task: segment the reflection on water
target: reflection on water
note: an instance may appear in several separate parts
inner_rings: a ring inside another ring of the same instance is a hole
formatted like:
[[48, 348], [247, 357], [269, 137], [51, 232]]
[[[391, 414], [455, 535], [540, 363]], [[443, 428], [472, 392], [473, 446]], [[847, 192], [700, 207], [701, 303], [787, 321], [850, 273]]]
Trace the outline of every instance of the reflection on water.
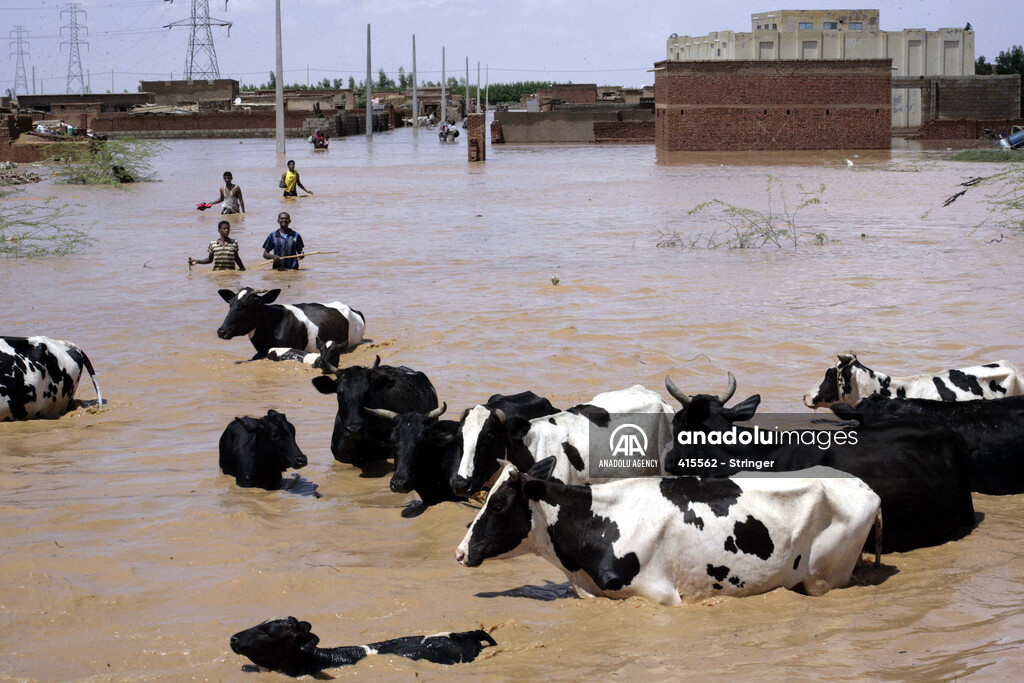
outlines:
[[[898, 374], [1008, 359], [1019, 364], [1022, 324], [1013, 307], [1020, 294], [1024, 241], [989, 244], [968, 234], [985, 207], [965, 200], [922, 219], [965, 178], [992, 172], [985, 165], [945, 163], [940, 152], [901, 148], [889, 154], [689, 154], [683, 163], [658, 163], [650, 146], [512, 146], [491, 148], [486, 164], [468, 165], [461, 145], [439, 145], [431, 131], [338, 139], [324, 155], [292, 140], [289, 153], [315, 197], [283, 200], [276, 185], [283, 167], [268, 140], [170, 142], [157, 168], [162, 181], [130, 188], [36, 187], [82, 207], [79, 217], [98, 241], [86, 251], [57, 261], [0, 262], [7, 297], [3, 333], [73, 339], [90, 354], [109, 405], [98, 415], [81, 410], [58, 421], [0, 425], [0, 622], [4, 630], [0, 675], [51, 680], [91, 678], [238, 679], [242, 661], [227, 649], [228, 635], [264, 619], [289, 614], [311, 621], [326, 642], [366, 642], [400, 635], [493, 626], [501, 648], [458, 670], [402, 660], [358, 666], [381, 677], [576, 677], [580, 678], [771, 677], [1013, 675], [1022, 663], [1024, 564], [1017, 549], [1024, 516], [1020, 497], [976, 497], [985, 520], [971, 536], [945, 546], [885, 557], [895, 574], [812, 599], [785, 591], [669, 609], [631, 601], [512, 599], [519, 592], [560, 597], [564, 576], [535, 556], [466, 569], [452, 559], [474, 510], [449, 503], [408, 519], [386, 481], [334, 462], [328, 450], [335, 403], [309, 385], [316, 372], [294, 363], [234, 363], [253, 355], [248, 339], [219, 340], [214, 332], [227, 311], [218, 288], [281, 288], [279, 303], [340, 300], [366, 313], [368, 342], [343, 360], [368, 365], [376, 357], [427, 372], [452, 415], [496, 392], [534, 391], [563, 406], [639, 382], [660, 391], [666, 372], [687, 392], [720, 391], [730, 370], [739, 378], [739, 397], [760, 392], [763, 411], [805, 413], [800, 398], [842, 351], [853, 350], [871, 367]], [[825, 183], [824, 203], [799, 214], [806, 228], [838, 239], [834, 244], [788, 251], [694, 251], [655, 248], [657, 230], [707, 230], [714, 216], [688, 217], [686, 211], [709, 198], [763, 210], [768, 176], [777, 176], [788, 193]], [[239, 489], [217, 469], [217, 440], [228, 420], [272, 408], [286, 412], [310, 461], [301, 479], [323, 497]], [[248, 272], [214, 274], [185, 260], [203, 254], [221, 216], [193, 208], [215, 192], [226, 169], [243, 189], [249, 214], [230, 217]], [[342, 253], [308, 257], [298, 272], [274, 273], [260, 266], [261, 244], [286, 209], [309, 249]]]

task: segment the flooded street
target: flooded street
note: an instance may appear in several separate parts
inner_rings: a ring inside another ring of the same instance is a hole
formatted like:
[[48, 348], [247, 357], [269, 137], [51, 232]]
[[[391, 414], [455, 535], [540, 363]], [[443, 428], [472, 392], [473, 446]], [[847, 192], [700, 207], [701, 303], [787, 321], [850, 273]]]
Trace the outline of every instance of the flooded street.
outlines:
[[[477, 662], [449, 667], [383, 656], [329, 674], [392, 679], [559, 680], [757, 678], [1015, 678], [1024, 663], [1024, 496], [974, 496], [983, 521], [968, 537], [939, 547], [883, 556], [885, 571], [867, 570], [860, 584], [813, 598], [786, 591], [672, 608], [642, 602], [566, 598], [565, 576], [533, 555], [467, 569], [454, 562], [454, 551], [476, 511], [448, 502], [410, 520], [399, 515], [411, 497], [332, 459], [329, 446], [336, 401], [311, 387], [316, 371], [293, 362], [237, 364], [254, 353], [246, 337], [220, 341], [215, 332], [227, 311], [218, 288], [282, 289], [278, 303], [341, 301], [366, 314], [368, 339], [341, 363], [406, 365], [429, 375], [451, 419], [492, 394], [533, 390], [562, 408], [638, 382], [665, 395], [666, 372], [684, 392], [721, 392], [729, 370], [738, 378], [737, 399], [760, 392], [762, 413], [806, 413], [800, 399], [842, 352], [854, 350], [867, 366], [896, 376], [1005, 360], [1024, 368], [1024, 321], [1018, 311], [1024, 277], [1024, 238], [991, 243], [991, 230], [968, 235], [987, 210], [977, 189], [947, 208], [937, 208], [966, 178], [994, 173], [1000, 166], [948, 163], [945, 151], [902, 147], [889, 153], [693, 154], [656, 163], [654, 146], [496, 146], [484, 164], [467, 165], [465, 144], [439, 145], [434, 131], [401, 130], [373, 137], [338, 138], [324, 154], [295, 139], [287, 144], [311, 198], [283, 199], [276, 183], [284, 168], [271, 140], [170, 141], [155, 166], [160, 181], [127, 188], [33, 185], [26, 194], [72, 204], [96, 242], [78, 254], [58, 259], [1, 261], [5, 335], [43, 335], [77, 342], [92, 359], [107, 406], [97, 415], [81, 409], [60, 419], [0, 425], [0, 678], [15, 680], [284, 680], [279, 674], [246, 674], [228, 646], [229, 635], [267, 619], [290, 614], [311, 622], [323, 645], [359, 644], [405, 635], [490, 627], [497, 642]], [[687, 216], [688, 209], [711, 199], [764, 210], [769, 175], [778, 178], [792, 210], [799, 202], [798, 186], [825, 187], [821, 203], [799, 213], [798, 225], [838, 241], [786, 250], [699, 250], [657, 247], [658, 231], [714, 230], [713, 214]], [[217, 439], [234, 416], [264, 414], [270, 407], [287, 414], [310, 464], [300, 473], [323, 497], [239, 488], [218, 469]], [[187, 257], [204, 258], [220, 215], [194, 207], [215, 197], [224, 171], [242, 188], [248, 213], [231, 220], [248, 271], [211, 274], [208, 266], [187, 267]], [[342, 252], [308, 257], [298, 272], [274, 273], [261, 263], [261, 245], [285, 209], [309, 250]], [[91, 383], [83, 378], [77, 397], [95, 399]], [[499, 595], [528, 585], [531, 598]]]

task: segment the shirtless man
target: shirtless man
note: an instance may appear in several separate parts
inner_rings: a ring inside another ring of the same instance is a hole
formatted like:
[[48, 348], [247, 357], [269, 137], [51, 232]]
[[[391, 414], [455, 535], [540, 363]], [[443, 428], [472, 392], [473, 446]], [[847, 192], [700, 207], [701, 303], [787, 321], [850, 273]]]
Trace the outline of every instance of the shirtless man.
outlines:
[[209, 203], [212, 206], [223, 201], [222, 214], [232, 214], [245, 213], [244, 201], [242, 196], [242, 192], [239, 186], [233, 184], [232, 179], [232, 174], [226, 171], [223, 175], [225, 185], [220, 190], [219, 198]]

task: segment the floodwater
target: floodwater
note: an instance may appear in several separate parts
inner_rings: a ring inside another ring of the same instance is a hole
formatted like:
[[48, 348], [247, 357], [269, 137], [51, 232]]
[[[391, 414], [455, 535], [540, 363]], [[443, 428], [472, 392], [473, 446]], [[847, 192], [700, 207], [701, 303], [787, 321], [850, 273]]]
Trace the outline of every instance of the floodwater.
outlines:
[[[475, 511], [466, 505], [445, 504], [409, 520], [399, 515], [410, 497], [333, 460], [328, 449], [336, 401], [311, 387], [312, 370], [294, 363], [234, 364], [253, 353], [246, 337], [223, 342], [214, 334], [227, 309], [218, 288], [282, 288], [280, 303], [339, 300], [365, 312], [369, 340], [343, 362], [403, 364], [428, 373], [452, 417], [495, 392], [536, 391], [563, 407], [637, 382], [664, 393], [666, 372], [685, 392], [721, 391], [730, 370], [739, 378], [738, 397], [760, 392], [763, 412], [807, 414], [800, 399], [840, 352], [853, 349], [867, 365], [899, 375], [1006, 359], [1022, 365], [1024, 241], [970, 230], [986, 213], [978, 190], [945, 209], [936, 208], [965, 178], [992, 173], [991, 165], [948, 163], [945, 150], [901, 147], [889, 153], [693, 154], [657, 164], [652, 146], [510, 146], [489, 148], [486, 164], [467, 165], [465, 144], [439, 145], [433, 132], [400, 132], [335, 140], [326, 154], [294, 139], [287, 144], [312, 198], [283, 200], [276, 183], [284, 165], [270, 140], [170, 142], [155, 166], [161, 182], [119, 189], [38, 185], [27, 192], [73, 204], [96, 243], [80, 254], [58, 259], [0, 262], [5, 300], [3, 334], [69, 338], [88, 351], [109, 405], [98, 415], [83, 408], [58, 420], [0, 425], [0, 678], [18, 680], [280, 680], [279, 674], [247, 674], [227, 645], [230, 634], [269, 618], [290, 614], [312, 622], [324, 645], [356, 644], [411, 634], [489, 627], [500, 644], [471, 664], [448, 667], [387, 657], [330, 672], [337, 677], [609, 680], [957, 677], [1015, 678], [1024, 664], [1024, 496], [975, 497], [984, 519], [969, 537], [939, 547], [883, 556], [883, 570], [859, 570], [857, 584], [814, 599], [788, 591], [676, 607], [567, 597], [563, 574], [536, 556], [461, 568], [453, 553]], [[764, 210], [768, 176], [778, 177], [792, 210], [799, 188], [825, 186], [821, 204], [800, 212], [797, 224], [839, 240], [823, 246], [750, 251], [659, 248], [657, 231], [713, 230], [716, 216], [686, 216], [689, 208], [711, 199]], [[311, 464], [300, 473], [322, 496], [240, 489], [217, 469], [217, 439], [233, 416], [264, 414], [269, 407], [286, 413]], [[232, 221], [248, 272], [216, 274], [187, 268], [187, 256], [202, 257], [220, 216], [193, 207], [214, 197], [225, 169], [241, 184], [249, 213]], [[308, 257], [299, 272], [274, 273], [256, 264], [279, 210], [289, 210], [309, 250], [341, 252]], [[78, 397], [96, 398], [86, 378]]]

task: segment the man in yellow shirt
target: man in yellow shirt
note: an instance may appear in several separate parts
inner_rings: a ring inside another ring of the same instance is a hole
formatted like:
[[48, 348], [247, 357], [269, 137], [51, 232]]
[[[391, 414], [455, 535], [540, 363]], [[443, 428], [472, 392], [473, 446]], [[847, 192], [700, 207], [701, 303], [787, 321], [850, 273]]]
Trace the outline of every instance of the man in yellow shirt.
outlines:
[[284, 189], [283, 197], [297, 197], [297, 188], [301, 188], [305, 192], [310, 195], [314, 194], [302, 185], [299, 174], [295, 169], [295, 161], [290, 159], [287, 163], [287, 171], [283, 174], [278, 186]]

